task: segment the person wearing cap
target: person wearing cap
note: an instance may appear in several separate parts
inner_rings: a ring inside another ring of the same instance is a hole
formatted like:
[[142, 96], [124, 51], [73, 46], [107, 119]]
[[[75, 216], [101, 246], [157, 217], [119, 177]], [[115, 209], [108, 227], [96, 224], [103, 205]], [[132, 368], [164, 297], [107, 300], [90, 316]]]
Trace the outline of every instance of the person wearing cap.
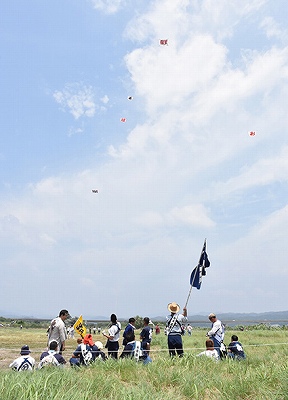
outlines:
[[34, 369], [35, 363], [35, 359], [29, 355], [31, 352], [28, 345], [24, 345], [21, 349], [20, 354], [21, 356], [14, 360], [9, 366], [12, 370], [17, 371], [31, 371]]
[[206, 336], [213, 340], [214, 346], [218, 353], [221, 358], [221, 343], [223, 343], [225, 332], [224, 327], [222, 323], [216, 316], [214, 313], [210, 313], [208, 317], [212, 324], [211, 329], [212, 330], [208, 331]]
[[183, 309], [183, 314], [178, 314], [180, 310], [180, 306], [174, 302], [168, 304], [168, 309], [171, 314], [165, 319], [167, 320], [166, 325], [166, 329], [168, 340], [168, 345], [169, 353], [171, 357], [176, 356], [176, 352], [179, 357], [182, 357], [184, 353], [183, 349], [182, 336], [182, 326], [187, 320], [187, 309], [185, 306]]
[[48, 348], [52, 341], [56, 341], [58, 345], [59, 353], [62, 354], [62, 353], [65, 349], [65, 342], [67, 339], [67, 332], [64, 321], [69, 317], [69, 312], [64, 309], [59, 312], [59, 316], [54, 319], [51, 321], [48, 333]]
[[70, 365], [73, 366], [77, 366], [86, 365], [86, 366], [95, 361], [95, 359], [103, 354], [105, 358], [105, 354], [98, 348], [94, 342], [91, 334], [88, 334], [83, 338], [83, 342], [78, 345], [72, 356], [70, 360]]

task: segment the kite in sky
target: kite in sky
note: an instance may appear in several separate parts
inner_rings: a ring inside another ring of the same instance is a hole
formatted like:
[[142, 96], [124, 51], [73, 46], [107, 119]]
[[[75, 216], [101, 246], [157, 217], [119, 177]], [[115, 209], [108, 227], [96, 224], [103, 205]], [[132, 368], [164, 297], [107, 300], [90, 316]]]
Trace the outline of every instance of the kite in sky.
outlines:
[[124, 123], [126, 122], [126, 118], [121, 118], [120, 121]]
[[93, 194], [94, 193], [98, 193], [98, 190], [96, 189], [92, 189]]
[[128, 99], [129, 100], [133, 100], [133, 97], [132, 96], [128, 96], [127, 100]]
[[255, 136], [256, 134], [256, 132], [254, 131], [250, 131], [249, 134], [251, 136]]
[[160, 39], [159, 43], [161, 44], [159, 45], [168, 45], [168, 39]]

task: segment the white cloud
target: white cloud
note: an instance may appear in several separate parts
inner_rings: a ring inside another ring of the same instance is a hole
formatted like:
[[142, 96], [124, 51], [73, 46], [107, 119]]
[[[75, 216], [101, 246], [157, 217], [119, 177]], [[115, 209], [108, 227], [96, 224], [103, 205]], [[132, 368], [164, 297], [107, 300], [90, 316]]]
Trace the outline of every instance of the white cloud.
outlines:
[[75, 134], [81, 134], [85, 131], [84, 130], [83, 128], [71, 127], [69, 129], [68, 136], [70, 137], [74, 135]]
[[[180, 302], [185, 295], [192, 266], [197, 262], [203, 241], [207, 237], [211, 267], [195, 303], [191, 302], [189, 312], [196, 313], [202, 308], [210, 311], [211, 296], [217, 299], [217, 309], [227, 311], [263, 311], [285, 304], [288, 255], [285, 246], [287, 226], [288, 126], [287, 102], [288, 90], [288, 51], [284, 43], [278, 40], [277, 21], [267, 19], [262, 26], [264, 4], [272, 6], [272, 2], [250, 1], [222, 0], [217, 1], [159, 0], [147, 2], [145, 13], [140, 13], [127, 25], [126, 36], [140, 41], [142, 47], [127, 50], [127, 42], [118, 41], [117, 56], [124, 53], [130, 81], [124, 83], [135, 99], [129, 103], [124, 92], [123, 103], [109, 100], [120, 98], [115, 86], [102, 88], [108, 93], [96, 102], [93, 87], [77, 84], [68, 85], [54, 93], [55, 101], [77, 120], [92, 117], [109, 103], [110, 115], [103, 113], [99, 126], [109, 146], [107, 155], [101, 146], [97, 148], [97, 156], [102, 149], [101, 157], [83, 157], [83, 170], [56, 174], [25, 187], [25, 191], [18, 190], [17, 195], [2, 199], [0, 208], [1, 264], [7, 266], [8, 281], [13, 282], [15, 271], [20, 275], [32, 270], [35, 289], [41, 287], [37, 282], [48, 281], [51, 276], [64, 277], [66, 286], [72, 288], [76, 281], [87, 289], [87, 313], [94, 314], [93, 297], [96, 287], [98, 298], [107, 298], [107, 289], [112, 280], [117, 283], [107, 302], [99, 305], [99, 313], [108, 316], [112, 309], [121, 315], [150, 312], [151, 316], [163, 313], [171, 295], [166, 287], [174, 287], [173, 297]], [[253, 47], [243, 50], [239, 38], [255, 18], [255, 36], [261, 35], [261, 44], [253, 42]], [[55, 297], [48, 307], [63, 307], [62, 279], [55, 279]], [[103, 69], [103, 83], [116, 76], [119, 62], [111, 51], [111, 69]], [[104, 12], [116, 12], [125, 2], [94, 2], [95, 7]], [[135, 275], [143, 288], [150, 287], [150, 294], [143, 309], [141, 291], [135, 283]], [[70, 297], [71, 312], [78, 314], [83, 312], [78, 300]], [[123, 304], [127, 284], [134, 300], [132, 305]], [[118, 124], [124, 108], [131, 117], [126, 125]], [[46, 299], [39, 293], [37, 308], [47, 309]], [[281, 279], [271, 286], [274, 264]], [[78, 145], [82, 138], [79, 134], [69, 139], [69, 143]], [[169, 38], [169, 46], [159, 46], [159, 38]], [[115, 36], [120, 37], [119, 26], [113, 26]], [[94, 137], [90, 142], [91, 149], [100, 138]], [[250, 138], [248, 130], [256, 130], [256, 137]], [[69, 133], [82, 133], [83, 125]], [[236, 57], [232, 55], [236, 46], [239, 51]], [[47, 175], [50, 167], [49, 162], [45, 161]], [[95, 188], [100, 192], [95, 195], [90, 190]], [[267, 31], [268, 39], [263, 34], [263, 29]], [[178, 283], [175, 287], [175, 269]], [[85, 274], [79, 282], [81, 271]]]
[[196, 226], [200, 226], [208, 228], [215, 226], [215, 223], [209, 218], [206, 208], [201, 204], [195, 204], [187, 206], [181, 207], [176, 207], [171, 210], [170, 214], [170, 218], [179, 224], [179, 223], [183, 223], [186, 225]]
[[236, 191], [242, 191], [261, 186], [272, 184], [276, 182], [280, 182], [283, 183], [288, 182], [288, 148], [286, 145], [281, 151], [281, 153], [269, 158], [263, 158], [258, 160], [252, 165], [243, 167], [238, 176], [230, 178], [227, 182], [218, 184], [215, 189], [215, 193], [221, 193], [221, 196], [226, 196]]
[[148, 10], [130, 21], [125, 30], [125, 36], [129, 37], [133, 41], [137, 40], [141, 42], [149, 40], [158, 43], [158, 39], [164, 39], [168, 38], [174, 46], [181, 44], [182, 40], [186, 38], [188, 33], [192, 36], [202, 34], [214, 36], [217, 42], [232, 37], [238, 24], [250, 16], [254, 16], [262, 9], [268, 0], [261, 0], [243, 1], [240, 8], [238, 0], [220, 0], [216, 2], [212, 0], [197, 1], [181, 0], [163, 0], [150, 3]]
[[267, 16], [265, 17], [264, 17], [260, 24], [260, 28], [263, 28], [268, 38], [275, 38], [279, 39], [284, 42], [285, 41], [287, 41], [288, 35], [287, 29], [282, 28], [280, 24], [272, 17], [268, 16]]
[[226, 57], [226, 50], [224, 46], [215, 43], [213, 39], [209, 36], [197, 36], [191, 37], [177, 48], [173, 45], [158, 49], [153, 46], [135, 50], [126, 56], [126, 64], [136, 88], [138, 94], [145, 97], [147, 105], [148, 113], [154, 114], [160, 108], [179, 106], [189, 96], [193, 96], [197, 91], [206, 87], [207, 83], [215, 78], [221, 71], [224, 66]]
[[72, 84], [67, 84], [63, 90], [59, 90], [54, 92], [53, 96], [57, 103], [60, 104], [63, 110], [68, 110], [73, 116], [77, 120], [81, 117], [94, 117], [97, 107], [94, 100], [95, 95], [91, 86], [88, 87], [77, 83]]
[[105, 13], [109, 14], [113, 14], [117, 12], [128, 3], [127, 2], [126, 0], [91, 0], [92, 3], [95, 9], [102, 11]]
[[90, 289], [97, 290], [97, 286], [93, 280], [89, 278], [83, 277], [82, 278], [81, 276], [80, 281], [82, 285], [86, 290], [86, 288]]
[[102, 103], [107, 104], [109, 101], [109, 97], [106, 95], [104, 96], [100, 99]]

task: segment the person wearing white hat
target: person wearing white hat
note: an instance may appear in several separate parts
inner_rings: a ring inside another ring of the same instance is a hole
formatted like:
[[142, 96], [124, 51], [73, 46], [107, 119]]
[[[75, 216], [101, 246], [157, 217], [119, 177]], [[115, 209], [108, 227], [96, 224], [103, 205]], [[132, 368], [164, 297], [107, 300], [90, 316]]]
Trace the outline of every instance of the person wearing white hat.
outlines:
[[182, 357], [184, 353], [183, 349], [182, 336], [182, 326], [187, 320], [187, 309], [185, 306], [183, 309], [183, 313], [179, 315], [180, 307], [177, 303], [173, 302], [168, 304], [168, 309], [171, 314], [167, 317], [166, 328], [168, 339], [168, 345], [169, 353], [171, 357], [176, 356], [176, 352], [179, 357]]
[[208, 331], [206, 336], [213, 340], [214, 346], [218, 353], [220, 358], [222, 356], [221, 349], [221, 343], [223, 343], [225, 332], [224, 326], [221, 321], [217, 318], [215, 313], [210, 313], [208, 317], [212, 324], [211, 328], [212, 329]]

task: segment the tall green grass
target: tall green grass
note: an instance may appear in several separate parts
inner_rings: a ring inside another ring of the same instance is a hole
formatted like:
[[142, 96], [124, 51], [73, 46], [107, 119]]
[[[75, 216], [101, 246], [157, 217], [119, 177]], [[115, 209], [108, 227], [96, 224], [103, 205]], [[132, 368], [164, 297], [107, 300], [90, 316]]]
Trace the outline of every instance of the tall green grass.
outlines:
[[[247, 357], [246, 361], [239, 362], [231, 360], [226, 360], [216, 363], [212, 360], [195, 356], [204, 348], [205, 338], [205, 330], [194, 330], [191, 337], [187, 336], [183, 337], [185, 354], [183, 358], [169, 359], [167, 348], [167, 338], [162, 334], [153, 339], [151, 356], [154, 361], [148, 365], [137, 364], [132, 360], [109, 360], [105, 362], [98, 362], [87, 368], [72, 369], [68, 366], [63, 369], [57, 369], [49, 368], [35, 371], [31, 373], [27, 372], [18, 373], [4, 369], [0, 370], [0, 400], [7, 400], [55, 400], [92, 400], [97, 399], [130, 400], [161, 399], [165, 400], [202, 399], [236, 399], [288, 399], [288, 352], [285, 343], [287, 339], [287, 331], [260, 331], [236, 332], [244, 347]], [[28, 343], [31, 347], [39, 350], [32, 353], [38, 362], [40, 351], [39, 336], [45, 346], [46, 336], [31, 330], [30, 335], [17, 332], [17, 342], [13, 342], [13, 348], [20, 348], [22, 344]], [[70, 340], [65, 356], [68, 360], [70, 355], [76, 346], [75, 341]], [[230, 336], [233, 332], [227, 332], [225, 343], [229, 343]], [[0, 335], [2, 348], [6, 348], [4, 337]], [[96, 334], [94, 340], [99, 339]]]

